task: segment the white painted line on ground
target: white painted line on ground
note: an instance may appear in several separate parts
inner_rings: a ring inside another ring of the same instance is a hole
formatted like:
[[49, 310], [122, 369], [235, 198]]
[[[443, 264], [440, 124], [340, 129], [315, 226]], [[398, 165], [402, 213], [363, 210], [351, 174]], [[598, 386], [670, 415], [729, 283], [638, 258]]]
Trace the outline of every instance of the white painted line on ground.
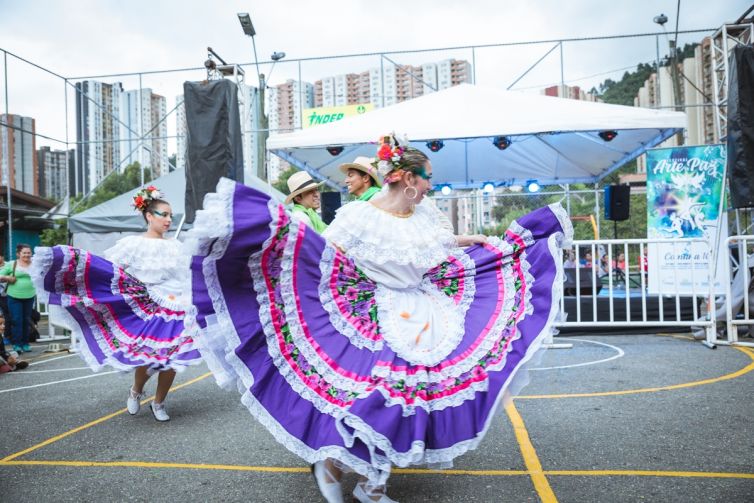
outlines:
[[47, 359], [38, 361], [31, 362], [29, 366], [32, 366], [58, 360], [60, 359], [67, 358], [72, 356], [76, 356], [76, 354], [69, 354], [61, 356]]
[[56, 369], [42, 370], [24, 370], [16, 372], [9, 373], [8, 375], [20, 375], [36, 373], [42, 373], [59, 372], [79, 370], [90, 370], [90, 367], [77, 367], [73, 368]]
[[62, 380], [39, 384], [8, 389], [0, 390], [0, 394], [15, 391], [34, 388], [41, 387], [73, 381], [95, 377], [102, 376], [110, 374], [119, 373], [116, 369], [115, 371], [104, 372], [85, 376]]
[[604, 363], [624, 356], [624, 351], [620, 348], [616, 346], [600, 342], [590, 340], [573, 338], [569, 338], [569, 340], [573, 340], [588, 343], [604, 346], [615, 350], [617, 354], [607, 358], [599, 360], [575, 364], [560, 366], [547, 367], [533, 368], [528, 370], [545, 370], [562, 369], [578, 367]]

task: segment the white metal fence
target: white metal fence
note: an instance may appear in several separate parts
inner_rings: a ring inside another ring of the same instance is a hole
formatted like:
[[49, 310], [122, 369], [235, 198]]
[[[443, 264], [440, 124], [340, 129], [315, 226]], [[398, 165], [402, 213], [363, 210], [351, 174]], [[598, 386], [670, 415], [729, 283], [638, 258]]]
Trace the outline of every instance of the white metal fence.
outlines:
[[[688, 327], [704, 327], [708, 343], [712, 344], [715, 337], [715, 312], [706, 308], [713, 297], [714, 275], [712, 261], [708, 266], [698, 261], [694, 253], [690, 255], [690, 264], [683, 265], [676, 261], [668, 262], [674, 274], [674, 283], [670, 288], [661, 281], [657, 281], [650, 295], [648, 263], [661, 264], [660, 245], [669, 246], [674, 252], [692, 244], [700, 244], [709, 252], [710, 246], [708, 241], [700, 239], [619, 239], [615, 240], [588, 240], [574, 241], [573, 249], [563, 251], [565, 278], [560, 310], [567, 315], [556, 324], [560, 327]], [[683, 287], [681, 278], [682, 268], [690, 266], [693, 272], [689, 290]]]
[[739, 342], [739, 327], [748, 326], [750, 333], [754, 328], [754, 318], [752, 318], [752, 299], [750, 290], [751, 286], [751, 269], [753, 265], [751, 259], [754, 253], [754, 235], [740, 235], [728, 238], [726, 242], [729, 251], [728, 264], [730, 281], [727, 288], [726, 306], [727, 334], [727, 341], [716, 341], [716, 342], [742, 345], [754, 347], [754, 342]]

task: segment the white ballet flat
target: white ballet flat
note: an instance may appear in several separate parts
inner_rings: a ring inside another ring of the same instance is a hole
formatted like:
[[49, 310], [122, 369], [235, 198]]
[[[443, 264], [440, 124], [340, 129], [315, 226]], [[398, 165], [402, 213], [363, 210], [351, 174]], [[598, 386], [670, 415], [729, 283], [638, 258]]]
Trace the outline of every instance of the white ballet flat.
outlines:
[[333, 481], [335, 478], [327, 469], [324, 461], [319, 461], [311, 465], [312, 474], [322, 495], [328, 503], [344, 503], [340, 482], [327, 482], [328, 474]]
[[136, 415], [140, 410], [140, 401], [143, 397], [143, 393], [136, 393], [130, 388], [129, 395], [127, 401], [127, 410], [130, 415]]
[[[397, 503], [399, 502], [390, 498], [384, 493], [375, 493], [370, 496], [364, 488], [363, 484], [359, 483], [354, 489], [353, 494], [354, 500], [355, 500], [361, 503]], [[374, 497], [380, 495], [379, 499], [371, 499]]]

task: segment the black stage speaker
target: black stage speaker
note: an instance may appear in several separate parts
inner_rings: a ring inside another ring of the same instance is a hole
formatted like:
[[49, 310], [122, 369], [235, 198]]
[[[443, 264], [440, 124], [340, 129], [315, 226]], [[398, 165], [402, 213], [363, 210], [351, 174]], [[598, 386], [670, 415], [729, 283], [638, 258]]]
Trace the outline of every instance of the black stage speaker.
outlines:
[[629, 219], [630, 195], [630, 185], [610, 185], [605, 187], [604, 192], [605, 220], [621, 221]]
[[739, 45], [733, 48], [729, 61], [728, 117], [727, 134], [727, 173], [730, 195], [730, 203], [732, 208], [749, 208], [754, 207], [754, 46]]
[[220, 178], [225, 177], [238, 181], [243, 181], [243, 157], [239, 110], [236, 84], [229, 80], [216, 80], [201, 82], [184, 82], [184, 104], [186, 116], [186, 163], [185, 170], [186, 184], [185, 207], [186, 223], [193, 223], [196, 210], [201, 208], [204, 196], [209, 192], [213, 192]]
[[321, 195], [321, 211], [322, 219], [326, 224], [330, 224], [335, 217], [336, 211], [341, 205], [341, 192], [323, 192]]
[[[581, 295], [591, 295], [599, 293], [602, 289], [602, 285], [599, 276], [596, 277], [596, 292], [594, 292], [592, 281], [592, 269], [587, 267], [581, 267], [579, 270], [579, 290]], [[577, 291], [576, 282], [576, 268], [564, 268], [564, 282], [563, 287], [565, 296], [575, 296]]]

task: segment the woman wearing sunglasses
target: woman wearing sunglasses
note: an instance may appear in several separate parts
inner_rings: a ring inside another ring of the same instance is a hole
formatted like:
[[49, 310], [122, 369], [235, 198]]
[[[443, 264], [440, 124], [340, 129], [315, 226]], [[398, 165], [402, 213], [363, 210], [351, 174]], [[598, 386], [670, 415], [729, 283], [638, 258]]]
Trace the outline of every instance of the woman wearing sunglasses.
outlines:
[[153, 373], [159, 373], [155, 397], [150, 406], [156, 421], [169, 421], [164, 403], [176, 372], [200, 361], [200, 355], [184, 325], [185, 310], [191, 305], [189, 282], [189, 257], [178, 240], [165, 238], [173, 219], [171, 207], [154, 185], [138, 191], [133, 199], [133, 207], [142, 214], [147, 227], [143, 234], [124, 237], [104, 253], [104, 259], [82, 250], [71, 247], [37, 248], [34, 260], [35, 267], [33, 276], [40, 292], [45, 291], [49, 297], [49, 304], [60, 307], [77, 334], [77, 351], [95, 372], [106, 366], [125, 371], [134, 370], [134, 380], [127, 399], [127, 411], [134, 416], [139, 412], [145, 384]]

